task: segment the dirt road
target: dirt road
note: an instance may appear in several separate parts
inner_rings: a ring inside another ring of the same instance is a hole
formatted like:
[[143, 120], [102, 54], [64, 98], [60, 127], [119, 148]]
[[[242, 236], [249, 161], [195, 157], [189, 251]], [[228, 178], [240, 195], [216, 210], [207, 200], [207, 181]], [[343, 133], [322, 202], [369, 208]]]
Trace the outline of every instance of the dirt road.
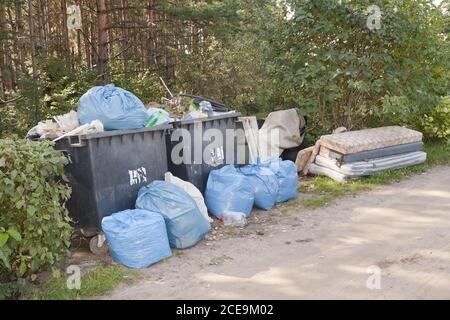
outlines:
[[450, 299], [450, 167], [438, 167], [429, 172], [389, 186], [380, 187], [353, 197], [342, 198], [324, 209], [310, 210], [282, 206], [270, 213], [256, 212], [257, 230], [251, 227], [245, 232], [232, 236], [220, 230], [216, 232], [218, 241], [205, 241], [192, 249], [176, 253], [172, 259], [141, 271], [141, 279], [131, 287], [120, 286], [107, 298], [114, 299], [352, 299], [436, 299]]

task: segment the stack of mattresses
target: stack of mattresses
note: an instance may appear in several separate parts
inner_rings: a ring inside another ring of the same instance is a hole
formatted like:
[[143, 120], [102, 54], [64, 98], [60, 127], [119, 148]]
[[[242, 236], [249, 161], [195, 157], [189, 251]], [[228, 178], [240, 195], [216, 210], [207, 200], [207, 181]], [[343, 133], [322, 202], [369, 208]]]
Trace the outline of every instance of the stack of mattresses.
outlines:
[[423, 145], [422, 141], [423, 137], [422, 133], [398, 126], [369, 129], [322, 136], [320, 140], [320, 149], [314, 163], [310, 164], [309, 171], [314, 174], [325, 175], [337, 181], [345, 182], [353, 178], [370, 175], [376, 173], [387, 170], [407, 167], [419, 164], [425, 162], [427, 157], [426, 153], [422, 151]]

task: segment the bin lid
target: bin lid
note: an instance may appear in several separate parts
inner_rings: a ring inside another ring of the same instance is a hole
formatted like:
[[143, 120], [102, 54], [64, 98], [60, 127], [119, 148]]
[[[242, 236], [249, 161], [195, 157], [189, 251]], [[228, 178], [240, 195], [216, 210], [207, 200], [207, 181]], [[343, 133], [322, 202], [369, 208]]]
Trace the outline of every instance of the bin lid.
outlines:
[[241, 113], [237, 112], [228, 112], [223, 114], [210, 117], [201, 118], [190, 120], [185, 120], [177, 121], [172, 123], [174, 126], [191, 124], [201, 122], [205, 122], [217, 120], [232, 118], [237, 118], [241, 116]]
[[146, 133], [146, 132], [161, 131], [162, 131], [174, 128], [171, 124], [167, 124], [165, 125], [161, 125], [148, 128], [137, 129], [133, 130], [119, 130], [107, 131], [89, 134], [81, 135], [78, 137], [83, 140], [88, 140], [101, 138], [108, 137], [119, 136], [131, 134]]

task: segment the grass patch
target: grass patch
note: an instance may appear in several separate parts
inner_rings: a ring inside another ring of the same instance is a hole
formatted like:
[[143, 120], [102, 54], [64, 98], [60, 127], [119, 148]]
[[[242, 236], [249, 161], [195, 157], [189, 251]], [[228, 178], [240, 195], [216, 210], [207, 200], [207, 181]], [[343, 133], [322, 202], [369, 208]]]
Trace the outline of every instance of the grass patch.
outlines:
[[124, 282], [130, 284], [138, 277], [138, 273], [135, 271], [125, 269], [119, 266], [106, 266], [100, 265], [82, 275], [81, 282], [81, 286], [80, 290], [71, 290], [67, 288], [67, 278], [65, 277], [50, 280], [44, 283], [30, 295], [22, 298], [23, 299], [40, 300], [86, 300], [95, 298], [109, 293], [119, 284]]
[[301, 202], [305, 208], [313, 209], [325, 206], [337, 198], [350, 194], [354, 194], [359, 191], [367, 190], [377, 185], [382, 185], [398, 181], [411, 175], [425, 172], [435, 166], [440, 165], [446, 165], [450, 164], [450, 145], [443, 143], [427, 143], [424, 148], [428, 155], [427, 163], [411, 167], [395, 170], [386, 171], [372, 176], [364, 177], [348, 183], [339, 183], [327, 177], [321, 176], [314, 177], [313, 179], [301, 181], [299, 191], [302, 193], [311, 194], [314, 196]]

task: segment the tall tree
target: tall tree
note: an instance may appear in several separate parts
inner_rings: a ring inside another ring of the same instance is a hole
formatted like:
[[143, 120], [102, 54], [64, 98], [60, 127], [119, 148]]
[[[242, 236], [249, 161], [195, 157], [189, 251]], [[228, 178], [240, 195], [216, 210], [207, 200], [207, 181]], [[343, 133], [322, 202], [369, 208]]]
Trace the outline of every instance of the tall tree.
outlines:
[[96, 0], [97, 6], [97, 19], [98, 41], [98, 61], [97, 68], [100, 78], [103, 82], [107, 81], [107, 73], [108, 51], [108, 35], [107, 26], [108, 20], [106, 2], [105, 0]]

